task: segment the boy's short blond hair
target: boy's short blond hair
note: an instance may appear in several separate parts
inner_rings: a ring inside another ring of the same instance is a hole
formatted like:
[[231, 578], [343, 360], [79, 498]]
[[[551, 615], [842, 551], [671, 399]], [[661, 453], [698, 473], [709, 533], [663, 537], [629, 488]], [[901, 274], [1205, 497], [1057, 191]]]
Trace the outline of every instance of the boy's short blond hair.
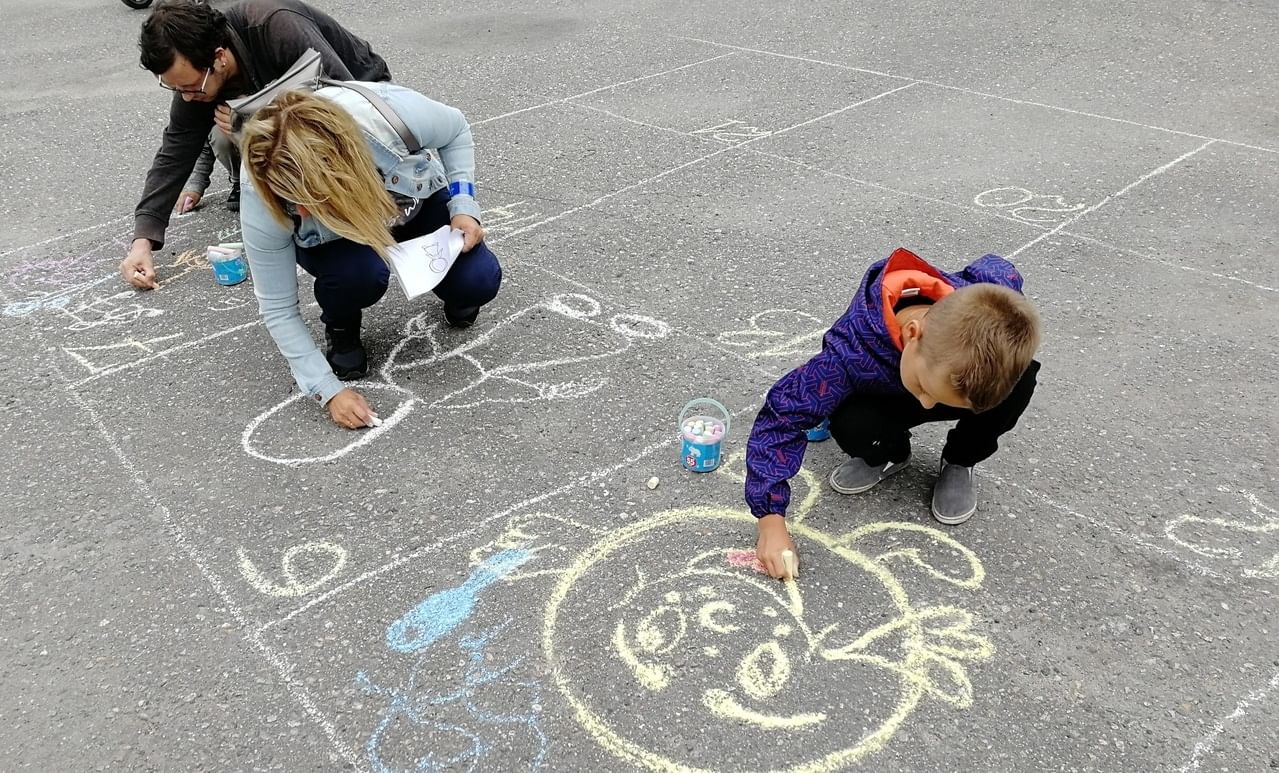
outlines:
[[957, 289], [933, 305], [926, 317], [921, 353], [929, 366], [947, 368], [955, 390], [970, 402], [974, 411], [979, 412], [993, 408], [1007, 398], [1030, 364], [1040, 342], [1040, 320], [1032, 304], [1018, 292], [996, 284], [980, 283]]

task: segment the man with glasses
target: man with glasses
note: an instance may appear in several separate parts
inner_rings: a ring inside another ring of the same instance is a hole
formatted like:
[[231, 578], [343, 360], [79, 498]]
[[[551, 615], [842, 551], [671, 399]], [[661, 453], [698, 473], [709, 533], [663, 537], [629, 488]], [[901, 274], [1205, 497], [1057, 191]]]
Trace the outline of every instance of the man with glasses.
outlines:
[[[376, 81], [391, 80], [386, 62], [367, 43], [326, 14], [299, 0], [243, 0], [222, 12], [196, 0], [162, 0], [143, 24], [139, 42], [142, 66], [157, 76], [159, 86], [174, 92], [169, 121], [145, 183], [143, 195], [135, 210], [134, 240], [119, 269], [126, 282], [139, 289], [157, 288], [152, 252], [162, 247], [171, 211], [182, 204], [180, 196], [196, 192], [186, 188], [199, 184], [199, 175], [187, 182], [207, 146], [230, 168], [238, 164], [226, 100], [255, 92], [285, 73], [308, 48], [320, 52], [326, 76], [341, 80]], [[203, 164], [206, 185], [211, 162]]]

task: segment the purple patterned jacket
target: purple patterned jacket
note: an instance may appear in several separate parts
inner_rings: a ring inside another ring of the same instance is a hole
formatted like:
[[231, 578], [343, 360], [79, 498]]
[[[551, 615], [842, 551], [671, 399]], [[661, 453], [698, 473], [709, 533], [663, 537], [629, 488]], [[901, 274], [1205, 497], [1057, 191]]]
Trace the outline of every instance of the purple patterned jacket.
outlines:
[[955, 275], [939, 270], [905, 249], [898, 249], [888, 258], [871, 265], [847, 311], [824, 335], [822, 351], [803, 365], [784, 375], [770, 390], [753, 427], [747, 446], [745, 496], [751, 511], [757, 518], [767, 514], [785, 514], [790, 498], [789, 479], [799, 472], [807, 444], [806, 430], [821, 423], [852, 393], [896, 395], [908, 394], [900, 379], [900, 334], [889, 317], [904, 288], [920, 287], [923, 294], [940, 298], [953, 289], [976, 283], [994, 283], [1021, 292], [1022, 278], [1011, 263], [996, 255], [985, 255]]

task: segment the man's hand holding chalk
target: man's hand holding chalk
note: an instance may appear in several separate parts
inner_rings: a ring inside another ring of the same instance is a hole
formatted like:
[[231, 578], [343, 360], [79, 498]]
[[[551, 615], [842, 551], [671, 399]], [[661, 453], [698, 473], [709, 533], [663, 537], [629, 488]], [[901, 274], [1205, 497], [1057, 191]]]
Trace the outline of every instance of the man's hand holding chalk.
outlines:
[[202, 197], [202, 193], [197, 191], [183, 191], [179, 198], [179, 201], [176, 208], [178, 214], [186, 214], [194, 210], [199, 203]]

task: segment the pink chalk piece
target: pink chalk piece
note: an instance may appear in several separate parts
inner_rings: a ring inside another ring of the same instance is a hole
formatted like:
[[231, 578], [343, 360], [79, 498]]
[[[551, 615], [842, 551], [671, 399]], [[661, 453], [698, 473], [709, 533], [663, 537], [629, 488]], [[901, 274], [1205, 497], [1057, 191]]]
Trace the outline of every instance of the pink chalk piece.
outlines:
[[731, 565], [740, 568], [750, 569], [762, 574], [767, 574], [767, 570], [757, 557], [754, 550], [746, 549], [731, 549], [726, 552], [727, 561]]

